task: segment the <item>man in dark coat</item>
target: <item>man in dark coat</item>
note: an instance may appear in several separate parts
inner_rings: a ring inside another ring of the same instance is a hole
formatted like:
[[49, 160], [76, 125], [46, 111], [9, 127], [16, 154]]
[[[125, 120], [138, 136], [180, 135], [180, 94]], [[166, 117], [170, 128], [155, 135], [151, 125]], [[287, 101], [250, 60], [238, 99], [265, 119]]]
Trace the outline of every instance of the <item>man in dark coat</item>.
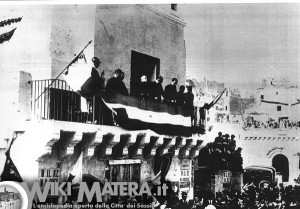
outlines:
[[124, 95], [128, 95], [128, 91], [124, 83], [123, 84], [124, 75], [123, 71], [120, 69], [116, 69], [115, 72], [114, 76], [108, 80], [105, 90], [108, 93], [119, 93]]
[[164, 77], [160, 76], [156, 79], [156, 81], [151, 83], [150, 88], [150, 93], [149, 91], [151, 99], [155, 100], [156, 101], [161, 102], [161, 98], [163, 95], [163, 88], [162, 86], [163, 78]]
[[177, 90], [176, 86], [178, 82], [179, 81], [175, 78], [172, 78], [172, 83], [166, 86], [165, 89], [165, 93], [164, 91], [165, 96], [165, 100], [166, 102], [175, 103], [176, 101]]
[[188, 86], [187, 88], [188, 92], [184, 94], [185, 102], [186, 105], [190, 107], [193, 106], [194, 96], [194, 94], [192, 92], [192, 86]]
[[80, 88], [82, 89], [77, 92], [82, 96], [87, 99], [87, 101], [98, 93], [99, 93], [103, 90], [104, 82], [104, 73], [103, 71], [100, 77], [99, 73], [97, 69], [100, 67], [101, 62], [99, 58], [97, 57], [93, 57], [92, 60], [94, 67], [92, 67], [91, 75]]
[[183, 199], [179, 200], [179, 202], [177, 206], [178, 209], [190, 209], [189, 205], [188, 204], [187, 198], [187, 194], [186, 192], [182, 192], [182, 198]]
[[176, 100], [177, 104], [182, 105], [184, 104], [185, 100], [184, 96], [185, 86], [183, 85], [182, 84], [179, 88], [179, 92], [178, 90]]

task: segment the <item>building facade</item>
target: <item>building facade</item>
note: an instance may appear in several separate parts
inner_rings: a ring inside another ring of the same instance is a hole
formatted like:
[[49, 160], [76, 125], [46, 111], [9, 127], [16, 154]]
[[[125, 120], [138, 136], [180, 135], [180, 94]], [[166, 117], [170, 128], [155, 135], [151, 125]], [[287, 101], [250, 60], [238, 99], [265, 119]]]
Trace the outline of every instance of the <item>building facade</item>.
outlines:
[[[134, 131], [126, 130], [117, 126], [108, 126], [103, 124], [98, 119], [98, 124], [89, 124], [85, 123], [84, 115], [77, 115], [71, 104], [79, 98], [61, 78], [51, 86], [51, 93], [42, 94], [52, 81], [87, 43], [92, 39], [92, 44], [88, 46], [84, 52], [89, 65], [93, 56], [99, 57], [102, 63], [100, 71], [104, 70], [106, 80], [113, 76], [115, 69], [120, 68], [125, 72], [124, 83], [131, 94], [136, 90], [136, 84], [142, 75], [147, 75], [151, 82], [160, 75], [164, 77], [163, 86], [169, 84], [172, 78], [177, 77], [179, 84], [185, 82], [185, 67], [184, 22], [177, 11], [171, 9], [171, 5], [71, 5], [65, 6], [34, 6], [28, 10], [22, 7], [15, 9], [16, 13], [24, 13], [24, 24], [20, 24], [20, 30], [26, 31], [26, 36], [16, 34], [16, 40], [11, 39], [12, 47], [7, 44], [5, 58], [7, 64], [0, 67], [7, 72], [6, 79], [12, 81], [11, 86], [20, 93], [14, 93], [8, 97], [9, 108], [14, 111], [8, 115], [17, 119], [6, 129], [15, 132], [24, 130], [24, 134], [16, 139], [11, 149], [11, 156], [24, 181], [32, 182], [38, 180], [42, 186], [46, 182], [69, 181], [70, 173], [81, 176], [81, 179], [98, 181], [102, 183], [109, 181], [129, 182], [129, 181], [141, 183], [154, 177], [157, 173], [154, 169], [156, 157], [160, 157], [167, 152], [171, 152], [173, 157], [167, 179], [177, 186], [180, 191], [190, 191], [192, 187], [191, 183], [192, 161], [196, 156], [202, 142], [199, 135], [188, 137], [177, 135], [160, 135], [150, 130]], [[35, 47], [27, 48], [21, 46], [15, 56], [20, 59], [14, 65], [7, 60], [12, 58], [12, 49], [25, 39], [30, 30], [37, 32], [31, 35], [39, 39], [40, 44], [34, 41], [28, 41]], [[66, 199], [49, 196], [49, 202], [63, 203]], [[22, 155], [20, 150], [30, 154]], [[11, 71], [12, 66], [19, 66]], [[3, 93], [8, 95], [7, 90]], [[39, 17], [40, 12], [44, 14]]]

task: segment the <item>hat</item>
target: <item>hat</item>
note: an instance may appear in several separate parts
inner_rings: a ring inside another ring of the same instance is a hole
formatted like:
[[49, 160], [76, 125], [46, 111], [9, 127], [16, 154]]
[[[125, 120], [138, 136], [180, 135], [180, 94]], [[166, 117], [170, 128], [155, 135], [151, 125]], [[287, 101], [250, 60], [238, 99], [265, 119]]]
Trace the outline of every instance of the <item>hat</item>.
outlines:
[[100, 59], [97, 57], [93, 57], [92, 60], [93, 64], [94, 63], [96, 62], [101, 63]]
[[183, 196], [187, 196], [187, 192], [184, 191], [180, 194]]
[[120, 74], [120, 75], [124, 72], [120, 69], [116, 69], [115, 72], [115, 74]]

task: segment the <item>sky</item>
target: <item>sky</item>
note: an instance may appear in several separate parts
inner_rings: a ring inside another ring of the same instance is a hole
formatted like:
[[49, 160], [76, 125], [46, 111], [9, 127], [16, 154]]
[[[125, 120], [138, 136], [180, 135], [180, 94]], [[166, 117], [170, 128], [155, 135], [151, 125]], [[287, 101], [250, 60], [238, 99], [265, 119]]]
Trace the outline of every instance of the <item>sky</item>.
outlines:
[[187, 75], [198, 80], [205, 78], [222, 82], [229, 87], [254, 87], [261, 82], [262, 78], [270, 77], [276, 80], [284, 79], [293, 82], [299, 81], [299, 65], [300, 53], [299, 49], [300, 43], [299, 39], [300, 35], [300, 4], [292, 3], [229, 3], [225, 4], [217, 3], [212, 4], [178, 4], [178, 10], [187, 24], [185, 28], [186, 56]]

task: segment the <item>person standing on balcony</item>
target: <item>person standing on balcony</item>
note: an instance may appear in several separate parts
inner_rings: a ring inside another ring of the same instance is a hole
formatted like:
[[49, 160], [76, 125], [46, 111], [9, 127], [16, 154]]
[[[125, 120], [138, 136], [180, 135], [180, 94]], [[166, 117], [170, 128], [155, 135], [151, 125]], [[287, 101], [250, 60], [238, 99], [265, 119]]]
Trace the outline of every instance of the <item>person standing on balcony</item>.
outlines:
[[119, 93], [123, 95], [128, 95], [128, 91], [123, 81], [124, 77], [124, 72], [120, 69], [116, 69], [115, 72], [114, 76], [108, 80], [105, 90], [108, 93]]
[[139, 89], [140, 92], [138, 96], [140, 97], [138, 98], [144, 99], [148, 99], [150, 95], [150, 82], [149, 84], [148, 79], [146, 75], [144, 75], [140, 78]]
[[176, 86], [178, 82], [179, 81], [175, 78], [172, 78], [172, 83], [166, 86], [165, 89], [165, 98], [166, 102], [173, 103], [177, 102], [176, 101], [177, 90]]
[[189, 107], [193, 106], [194, 96], [194, 94], [192, 92], [192, 86], [188, 86], [187, 89], [187, 93], [184, 93], [184, 98], [185, 102], [184, 103]]
[[150, 88], [151, 99], [155, 100], [156, 101], [161, 102], [161, 98], [163, 95], [163, 88], [162, 86], [163, 78], [164, 77], [160, 76], [156, 79], [156, 81], [151, 83], [151, 88], [150, 86], [151, 90]]
[[[86, 99], [86, 103], [87, 109], [82, 106], [81, 109], [84, 112], [88, 112], [91, 114], [93, 110], [92, 103], [93, 97], [101, 92], [104, 88], [104, 80], [105, 82], [104, 75], [104, 70], [101, 74], [101, 77], [99, 74], [98, 70], [100, 66], [101, 62], [99, 58], [97, 57], [93, 57], [92, 60], [94, 67], [92, 67], [91, 74], [91, 75], [84, 83], [81, 87], [82, 88], [76, 92], [81, 96]], [[83, 104], [83, 102], [80, 103]], [[87, 120], [90, 121], [90, 119]]]
[[185, 86], [183, 85], [182, 84], [179, 88], [179, 90], [177, 94], [176, 100], [177, 104], [182, 105], [184, 104], [184, 99], [185, 101], [184, 96]]
[[104, 87], [104, 71], [101, 73], [101, 77], [99, 74], [98, 69], [100, 66], [101, 62], [99, 58], [97, 57], [93, 57], [92, 60], [94, 67], [92, 67], [91, 75], [85, 82], [81, 87], [81, 90], [77, 92], [88, 101], [90, 101], [92, 98], [94, 96], [102, 91]]
[[187, 93], [184, 93], [184, 102], [188, 110], [189, 115], [191, 116], [191, 121], [193, 125], [194, 117], [194, 108], [193, 104], [194, 98], [194, 94], [192, 92], [192, 86], [188, 86], [187, 89]]

